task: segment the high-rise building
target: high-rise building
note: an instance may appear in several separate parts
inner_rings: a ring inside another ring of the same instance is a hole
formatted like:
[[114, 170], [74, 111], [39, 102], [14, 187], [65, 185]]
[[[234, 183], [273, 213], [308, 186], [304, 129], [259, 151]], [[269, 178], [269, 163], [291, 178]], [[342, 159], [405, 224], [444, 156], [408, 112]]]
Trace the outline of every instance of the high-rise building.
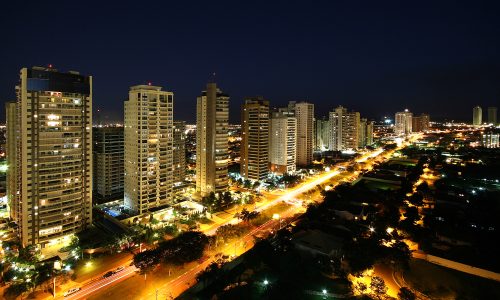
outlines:
[[13, 220], [17, 223], [21, 245], [39, 245], [43, 248], [69, 239], [71, 235], [82, 230], [92, 221], [92, 77], [81, 75], [77, 72], [62, 73], [52, 68], [33, 67], [20, 69], [20, 84], [16, 87], [17, 95], [17, 104], [8, 104], [7, 113], [9, 148], [8, 154], [9, 160], [14, 166], [13, 174], [9, 175], [9, 190]]
[[123, 199], [124, 191], [124, 127], [93, 127], [93, 134], [93, 195], [94, 203], [102, 203], [119, 199]]
[[330, 150], [334, 151], [353, 150], [357, 149], [359, 147], [360, 121], [360, 112], [349, 112], [346, 108], [339, 106], [329, 114], [330, 126]]
[[326, 151], [329, 149], [330, 131], [330, 124], [328, 118], [324, 117], [323, 118], [317, 119], [315, 121], [315, 150], [318, 151]]
[[10, 217], [14, 220], [18, 220], [22, 217], [19, 215], [21, 206], [16, 203], [17, 181], [18, 180], [16, 171], [17, 167], [17, 156], [16, 154], [19, 135], [18, 134], [19, 132], [17, 120], [17, 103], [13, 101], [11, 102], [7, 102], [5, 106], [6, 116], [6, 130], [7, 128], [6, 137], [6, 158], [8, 169], [6, 176], [6, 193], [8, 205], [10, 206]]
[[373, 140], [374, 132], [374, 122], [372, 121], [368, 121], [366, 125], [366, 145], [370, 146], [371, 145], [374, 143], [374, 138]]
[[358, 148], [363, 148], [366, 146], [367, 132], [367, 122], [368, 122], [366, 118], [361, 118], [360, 120], [360, 124], [358, 130]]
[[139, 85], [130, 87], [129, 97], [124, 106], [125, 169], [124, 205], [140, 215], [152, 208], [162, 207], [172, 203], [173, 173], [172, 169], [173, 161], [173, 93], [168, 91], [162, 91], [162, 87], [147, 85]]
[[207, 196], [212, 192], [216, 193], [228, 191], [228, 160], [229, 156], [228, 143], [229, 96], [225, 94], [217, 88], [216, 83], [208, 83], [207, 88], [197, 99], [196, 148], [196, 192], [203, 197]]
[[499, 148], [500, 146], [500, 134], [497, 132], [486, 132], [482, 134], [481, 139], [481, 144], [483, 147], [490, 148]]
[[412, 119], [413, 115], [408, 109], [404, 109], [406, 110], [402, 112], [397, 112], [395, 115], [395, 130], [394, 130], [396, 135], [409, 135], [412, 131]]
[[174, 185], [184, 182], [186, 175], [186, 134], [185, 136], [186, 126], [185, 121], [174, 121], [173, 126], [174, 126], [173, 133], [173, 179]]
[[482, 108], [479, 106], [477, 106], [473, 108], [473, 125], [478, 126], [482, 124]]
[[428, 114], [422, 114], [419, 116], [413, 116], [412, 119], [412, 132], [424, 132], [429, 130], [430, 124], [430, 118]]
[[289, 104], [289, 109], [293, 110], [297, 120], [297, 129], [296, 164], [299, 166], [307, 166], [311, 164], [313, 160], [314, 130], [314, 104], [306, 102], [299, 102], [291, 101]]
[[497, 123], [497, 107], [488, 107], [488, 123], [491, 124], [496, 125]]
[[246, 99], [241, 108], [241, 133], [242, 135], [241, 150], [240, 173], [243, 178], [250, 180], [264, 180], [268, 177], [269, 143], [269, 102], [260, 97]]
[[286, 108], [281, 108], [272, 111], [269, 126], [269, 167], [270, 171], [276, 174], [293, 173], [296, 171], [296, 156], [297, 134], [297, 121], [293, 112]]

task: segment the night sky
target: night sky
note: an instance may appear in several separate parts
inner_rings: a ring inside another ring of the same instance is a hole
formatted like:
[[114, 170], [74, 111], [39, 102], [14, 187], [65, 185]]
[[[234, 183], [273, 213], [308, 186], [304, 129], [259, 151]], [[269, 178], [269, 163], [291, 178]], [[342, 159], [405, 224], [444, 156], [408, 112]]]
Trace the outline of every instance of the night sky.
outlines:
[[[155, 4], [144, 1], [95, 1], [12, 1], [2, 1], [0, 8], [1, 59], [0, 78], [0, 102], [14, 100], [19, 68], [52, 64], [61, 71], [76, 70], [94, 77], [94, 108], [102, 110], [102, 120], [123, 120], [123, 101], [127, 98], [129, 86], [151, 82], [175, 93], [174, 118], [191, 122], [195, 120], [196, 97], [214, 72], [219, 86], [231, 96], [231, 122], [239, 122], [239, 108], [245, 96], [262, 95], [271, 101], [272, 106], [281, 106], [291, 100], [307, 100], [316, 104], [316, 116], [326, 115], [328, 110], [340, 105], [360, 111], [362, 116], [377, 119], [408, 107], [414, 113], [428, 112], [434, 120], [443, 118], [471, 121], [473, 105], [500, 106], [500, 1], [286, 1], [226, 1], [159, 1]], [[4, 107], [2, 103], [0, 120], [4, 120]]]

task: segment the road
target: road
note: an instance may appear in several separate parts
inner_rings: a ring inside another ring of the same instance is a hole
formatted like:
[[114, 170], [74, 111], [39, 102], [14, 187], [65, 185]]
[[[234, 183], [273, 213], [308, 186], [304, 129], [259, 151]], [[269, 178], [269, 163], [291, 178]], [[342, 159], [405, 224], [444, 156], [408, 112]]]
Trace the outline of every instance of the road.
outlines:
[[[197, 264], [161, 286], [148, 288], [149, 292], [145, 291], [140, 296], [136, 295], [132, 297], [125, 295], [118, 297], [103, 294], [103, 288], [116, 284], [135, 275], [136, 271], [135, 267], [127, 265], [125, 270], [108, 278], [99, 278], [81, 287], [80, 291], [63, 299], [80, 299], [90, 297], [94, 299], [106, 298], [113, 299], [152, 299], [158, 295], [165, 296], [176, 296], [180, 294], [196, 282], [196, 274], [206, 268], [215, 258], [212, 257], [204, 262]], [[317, 185], [323, 184], [329, 181], [342, 172], [337, 168], [334, 169], [311, 178], [284, 193], [277, 191], [269, 194], [266, 201], [255, 207], [256, 211], [263, 211], [277, 204], [282, 201], [290, 200], [299, 196], [303, 193], [316, 188]], [[238, 255], [242, 254], [250, 248], [249, 245], [253, 244], [253, 236], [257, 234], [268, 234], [270, 230], [276, 229], [280, 220], [270, 220], [247, 234], [236, 242], [226, 247], [224, 253]], [[216, 224], [204, 230], [207, 235], [214, 235], [218, 227], [228, 224], [239, 222], [239, 220], [231, 216], [224, 222]], [[383, 149], [378, 149], [363, 155], [355, 160], [357, 162], [366, 162], [371, 159], [379, 156], [383, 153]], [[303, 212], [304, 208], [301, 206], [292, 206], [287, 211], [281, 214], [281, 218], [285, 219], [298, 213]], [[371, 164], [366, 163], [364, 169], [371, 169]], [[387, 152], [383, 157], [387, 158], [390, 156]], [[359, 173], [352, 172], [353, 177]], [[137, 285], [132, 287], [137, 289]]]
[[106, 278], [100, 277], [83, 286], [80, 291], [77, 292], [66, 297], [62, 295], [56, 299], [63, 299], [72, 300], [84, 298], [90, 294], [109, 285], [116, 283], [125, 279], [136, 272], [137, 268], [134, 266], [129, 266], [117, 273], [116, 273], [111, 276]]

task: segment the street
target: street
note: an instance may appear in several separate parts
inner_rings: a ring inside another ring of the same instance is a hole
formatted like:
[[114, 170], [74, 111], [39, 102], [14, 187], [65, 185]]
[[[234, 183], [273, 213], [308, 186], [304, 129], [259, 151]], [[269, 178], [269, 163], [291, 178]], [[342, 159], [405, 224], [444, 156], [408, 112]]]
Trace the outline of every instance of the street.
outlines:
[[[135, 266], [129, 266], [130, 262], [124, 266], [125, 270], [106, 278], [98, 278], [85, 285], [81, 286], [81, 290], [64, 299], [101, 299], [105, 298], [114, 299], [155, 299], [158, 295], [162, 298], [169, 297], [176, 297], [191, 286], [196, 283], [196, 274], [205, 269], [215, 258], [214, 253], [211, 257], [201, 263], [192, 263], [183, 268], [178, 267], [172, 269], [172, 274], [166, 278], [157, 272], [152, 272], [144, 279], [137, 274]], [[263, 211], [283, 201], [293, 199], [310, 190], [315, 189], [317, 185], [323, 184], [331, 180], [342, 172], [338, 168], [334, 169], [312, 177], [296, 187], [284, 192], [276, 191], [266, 194], [266, 200], [256, 206], [255, 210]], [[253, 245], [255, 234], [266, 235], [272, 230], [276, 230], [279, 222], [296, 214], [305, 212], [304, 207], [292, 205], [288, 210], [281, 214], [281, 220], [272, 219], [252, 230], [237, 241], [226, 246], [222, 252], [230, 256], [238, 256], [250, 249]], [[383, 155], [383, 149], [377, 150], [367, 153], [358, 158], [355, 162], [365, 162], [364, 169], [371, 169], [370, 160], [380, 157], [387, 160], [393, 151], [388, 151]], [[203, 229], [204, 234], [213, 235], [219, 227], [227, 224], [241, 222], [230, 215], [225, 221], [211, 225]], [[342, 177], [349, 178], [357, 177], [358, 172], [354, 171], [346, 174], [344, 170]], [[145, 287], [141, 289], [138, 284]]]

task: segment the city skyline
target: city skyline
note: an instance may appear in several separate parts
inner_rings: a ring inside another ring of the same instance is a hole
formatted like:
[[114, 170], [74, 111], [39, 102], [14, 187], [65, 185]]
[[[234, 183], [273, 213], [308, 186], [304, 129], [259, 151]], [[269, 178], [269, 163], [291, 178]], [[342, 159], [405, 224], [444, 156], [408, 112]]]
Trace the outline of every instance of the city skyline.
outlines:
[[[15, 100], [13, 86], [17, 79], [13, 74], [23, 67], [52, 64], [62, 71], [75, 69], [94, 77], [94, 110], [100, 109], [103, 122], [122, 121], [122, 107], [115, 105], [127, 98], [126, 88], [137, 83], [159, 85], [173, 91], [185, 106], [176, 108], [178, 119], [193, 123], [195, 118], [190, 107], [195, 107], [199, 86], [204, 85], [215, 71], [217, 80], [234, 99], [230, 108], [230, 123], [239, 121], [239, 108], [246, 96], [261, 95], [270, 101], [272, 107], [280, 107], [291, 101], [308, 101], [316, 104], [317, 112], [343, 105], [361, 112], [370, 119], [379, 119], [404, 107], [416, 113], [429, 113], [436, 120], [444, 119], [468, 120], [471, 106], [493, 107], [498, 103], [499, 61], [497, 56], [499, 45], [495, 29], [499, 22], [495, 17], [496, 3], [471, 6], [441, 2], [429, 9], [423, 3], [404, 8], [375, 4], [332, 4], [323, 2], [315, 4], [279, 3], [240, 8], [236, 5], [215, 5], [211, 8], [200, 3], [200, 9], [192, 10], [179, 4], [165, 4], [142, 8], [139, 12], [151, 12], [151, 16], [138, 16], [143, 21], [125, 25], [121, 20], [134, 17], [136, 11], [128, 7], [115, 11], [113, 5], [100, 5], [98, 10], [90, 10], [91, 5], [73, 10], [75, 17], [92, 14], [94, 22], [81, 26], [54, 29], [56, 21], [49, 18], [38, 26], [54, 35], [46, 39], [31, 30], [33, 24], [28, 21], [21, 23], [11, 13], [1, 19], [3, 36], [16, 38], [16, 47], [3, 47], [0, 51], [3, 57], [8, 57], [0, 74], [0, 102]], [[39, 14], [61, 14], [68, 10], [67, 5], [32, 4], [22, 7], [27, 16], [24, 20]], [[130, 44], [127, 37], [132, 34], [159, 36], [162, 51]], [[167, 9], [177, 11], [162, 26], [156, 16]], [[215, 47], [204, 52], [194, 51], [200, 40]], [[265, 50], [251, 51], [248, 43], [266, 45]], [[4, 11], [16, 11], [18, 4], [9, 3]], [[86, 40], [88, 45], [72, 48], [79, 39]], [[35, 38], [40, 47], [32, 48], [26, 43]], [[68, 45], [71, 50], [67, 52], [66, 47], [54, 47], [54, 41]], [[103, 30], [101, 35], [91, 35], [95, 30]], [[343, 16], [354, 14], [350, 20]], [[260, 22], [247, 22], [255, 18]]]
[[500, 95], [500, 4], [480, 0], [470, 4], [447, 0], [437, 2], [365, 1], [212, 1], [127, 3], [50, 1], [45, 3], [30, 1], [4, 3], [0, 16], [0, 33], [7, 44], [0, 48], [0, 105], [0, 298], [9, 300], [24, 299], [145, 299], [399, 299], [500, 299], [500, 263], [496, 243], [500, 238], [500, 126], [498, 114]]

